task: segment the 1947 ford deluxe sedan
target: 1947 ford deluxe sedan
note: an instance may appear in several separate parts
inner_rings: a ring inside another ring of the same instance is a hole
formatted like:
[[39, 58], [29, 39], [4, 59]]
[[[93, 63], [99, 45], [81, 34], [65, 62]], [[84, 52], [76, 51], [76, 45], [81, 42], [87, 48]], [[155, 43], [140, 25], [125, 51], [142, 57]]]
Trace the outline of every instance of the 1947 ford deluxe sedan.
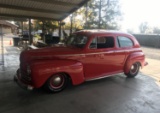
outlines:
[[145, 56], [141, 49], [139, 44], [137, 40], [132, 35], [125, 33], [115, 31], [97, 30], [83, 30], [74, 33], [67, 42], [65, 46], [53, 47], [44, 48], [32, 50], [25, 51], [21, 53], [20, 58], [20, 67], [17, 71], [16, 77], [14, 75], [14, 80], [21, 86], [27, 89], [39, 88], [43, 86], [50, 92], [58, 92], [63, 90], [66, 86], [69, 81], [71, 81], [73, 85], [77, 85], [82, 83], [86, 81], [98, 79], [107, 77], [118, 74], [123, 73], [128, 77], [134, 77], [138, 74], [140, 66], [142, 69], [148, 63], [145, 60]]

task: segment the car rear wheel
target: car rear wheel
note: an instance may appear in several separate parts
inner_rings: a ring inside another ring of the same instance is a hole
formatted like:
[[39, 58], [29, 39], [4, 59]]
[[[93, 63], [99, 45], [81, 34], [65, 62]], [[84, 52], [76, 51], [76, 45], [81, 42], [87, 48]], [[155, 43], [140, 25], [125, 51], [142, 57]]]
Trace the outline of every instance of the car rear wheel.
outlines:
[[59, 74], [55, 74], [48, 79], [45, 85], [45, 89], [50, 92], [54, 93], [59, 92], [66, 88], [68, 81], [68, 79], [66, 75], [62, 73], [57, 73]]
[[134, 77], [138, 74], [140, 65], [139, 64], [138, 62], [134, 63], [133, 63], [130, 69], [129, 73], [126, 73], [126, 76], [130, 78]]

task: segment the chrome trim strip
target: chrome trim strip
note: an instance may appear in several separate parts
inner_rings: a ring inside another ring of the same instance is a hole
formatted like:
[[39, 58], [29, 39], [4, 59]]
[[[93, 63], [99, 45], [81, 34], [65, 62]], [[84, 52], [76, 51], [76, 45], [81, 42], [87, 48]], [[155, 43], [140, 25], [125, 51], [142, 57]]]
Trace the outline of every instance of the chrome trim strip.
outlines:
[[74, 54], [62, 55], [54, 55], [57, 56], [79, 56], [92, 55], [101, 54], [105, 54], [114, 53], [114, 51], [110, 51], [106, 52], [101, 52], [93, 53], [81, 54]]
[[115, 53], [121, 53], [126, 51], [124, 50], [119, 50], [115, 51]]
[[[61, 55], [54, 55], [57, 56], [82, 56], [91, 55], [102, 54], [106, 54], [115, 53], [122, 52], [126, 52], [126, 50], [115, 50], [117, 51], [113, 50], [109, 50], [111, 51], [103, 52], [91, 53], [83, 54], [85, 53], [79, 54], [75, 54]], [[141, 50], [142, 49], [136, 48], [131, 48], [133, 49], [129, 51]]]
[[88, 53], [84, 55], [90, 55], [101, 54], [105, 54], [114, 53], [114, 51], [107, 51], [109, 52], [104, 52], [92, 53]]
[[67, 55], [54, 55], [57, 56], [85, 56], [85, 54], [69, 54]]
[[100, 77], [89, 79], [88, 79], [84, 81], [89, 81], [96, 80], [109, 77], [112, 76], [114, 76], [118, 74], [118, 75], [123, 74], [125, 73], [115, 73], [117, 74], [113, 74]]

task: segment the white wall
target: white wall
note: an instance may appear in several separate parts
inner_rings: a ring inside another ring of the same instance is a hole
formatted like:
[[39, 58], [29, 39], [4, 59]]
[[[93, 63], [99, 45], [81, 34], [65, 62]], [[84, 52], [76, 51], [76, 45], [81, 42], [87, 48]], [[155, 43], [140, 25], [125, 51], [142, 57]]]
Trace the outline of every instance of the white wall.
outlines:
[[[2, 30], [3, 34], [5, 34], [12, 33], [11, 28], [7, 27], [3, 27]], [[0, 32], [1, 34], [1, 29]]]
[[3, 28], [3, 33], [5, 34], [12, 33], [11, 30], [11, 28], [7, 27], [8, 28]]

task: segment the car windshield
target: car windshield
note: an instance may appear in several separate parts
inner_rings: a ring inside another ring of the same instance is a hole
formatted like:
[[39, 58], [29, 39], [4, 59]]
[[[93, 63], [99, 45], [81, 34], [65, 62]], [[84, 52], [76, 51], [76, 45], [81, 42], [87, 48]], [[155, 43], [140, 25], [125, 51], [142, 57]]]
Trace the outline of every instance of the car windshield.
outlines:
[[73, 35], [72, 35], [69, 37], [68, 38], [66, 42], [66, 45], [71, 46], [75, 46], [79, 48], [83, 48], [86, 44], [88, 39], [89, 38], [83, 35], [79, 35], [75, 34]]

